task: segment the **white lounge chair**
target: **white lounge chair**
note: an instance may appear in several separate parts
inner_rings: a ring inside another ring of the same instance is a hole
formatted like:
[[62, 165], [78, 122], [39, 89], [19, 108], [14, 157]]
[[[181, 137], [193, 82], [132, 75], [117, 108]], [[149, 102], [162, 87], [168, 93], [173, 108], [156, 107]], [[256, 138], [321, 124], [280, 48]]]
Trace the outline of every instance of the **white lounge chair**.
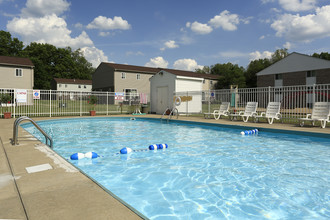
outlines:
[[330, 103], [328, 102], [315, 102], [314, 105], [312, 112], [312, 114], [307, 114], [305, 118], [301, 118], [297, 119], [300, 121], [300, 126], [304, 126], [304, 122], [307, 121], [311, 121], [314, 127], [315, 121], [320, 121], [322, 129], [323, 128], [325, 128], [327, 122], [330, 122]]
[[216, 120], [220, 119], [221, 115], [228, 116], [229, 112], [229, 108], [230, 104], [229, 102], [223, 102], [220, 106], [219, 110], [214, 110], [214, 112], [212, 113], [204, 113], [204, 118], [208, 117], [209, 118], [212, 114]]
[[269, 102], [267, 106], [266, 112], [263, 112], [259, 115], [255, 116], [255, 119], [256, 123], [259, 119], [260, 118], [267, 118], [269, 124], [272, 124], [274, 120], [274, 119], [279, 120], [283, 117], [281, 116], [280, 112], [280, 108], [281, 104], [280, 102]]
[[242, 117], [243, 121], [246, 122], [248, 121], [249, 117], [255, 117], [257, 114], [257, 110], [258, 102], [248, 102], [246, 106], [244, 111], [241, 111], [237, 114], [229, 114], [231, 120], [233, 120], [233, 118]]

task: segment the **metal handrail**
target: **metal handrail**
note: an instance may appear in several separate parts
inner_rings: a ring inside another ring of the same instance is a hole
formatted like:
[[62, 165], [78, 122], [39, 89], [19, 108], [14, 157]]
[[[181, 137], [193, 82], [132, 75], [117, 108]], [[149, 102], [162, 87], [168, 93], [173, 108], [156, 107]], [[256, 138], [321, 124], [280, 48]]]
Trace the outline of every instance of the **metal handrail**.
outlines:
[[[47, 145], [51, 148], [53, 148], [53, 141], [51, 137], [46, 133], [45, 132], [34, 120], [26, 116], [22, 116], [18, 118], [17, 118], [14, 123], [13, 130], [13, 145], [17, 145], [18, 143], [18, 126], [22, 121], [27, 120], [31, 122], [44, 136], [46, 140], [46, 145]], [[49, 139], [49, 143], [48, 145], [48, 141]]]
[[171, 109], [169, 108], [166, 109], [161, 117], [161, 121], [162, 120], [164, 115], [165, 115], [168, 110], [170, 110], [170, 113], [167, 119], [167, 120], [171, 119], [172, 112], [173, 114], [175, 110], [176, 112], [177, 120], [178, 118], [178, 109], [175, 107]]

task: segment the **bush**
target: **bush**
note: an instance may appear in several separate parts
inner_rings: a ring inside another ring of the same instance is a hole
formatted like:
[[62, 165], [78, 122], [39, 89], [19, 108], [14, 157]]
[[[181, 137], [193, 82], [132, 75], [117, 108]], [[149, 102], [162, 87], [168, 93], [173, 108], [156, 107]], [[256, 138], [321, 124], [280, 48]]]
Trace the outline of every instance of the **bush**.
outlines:
[[10, 103], [12, 98], [11, 99], [11, 95], [7, 93], [2, 93], [4, 94], [0, 94], [0, 102], [3, 103]]

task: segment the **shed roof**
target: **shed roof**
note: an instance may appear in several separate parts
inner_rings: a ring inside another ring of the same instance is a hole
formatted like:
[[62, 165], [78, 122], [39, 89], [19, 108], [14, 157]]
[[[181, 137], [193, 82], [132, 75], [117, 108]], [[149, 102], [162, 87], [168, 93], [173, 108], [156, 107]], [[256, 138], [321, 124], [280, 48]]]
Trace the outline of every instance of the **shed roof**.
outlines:
[[57, 83], [70, 84], [79, 84], [88, 85], [92, 85], [92, 80], [88, 80], [72, 79], [58, 78], [54, 78], [54, 79]]
[[293, 52], [286, 57], [268, 67], [261, 71], [257, 73], [257, 76], [266, 75], [270, 75], [284, 73], [296, 72], [307, 71], [323, 69], [327, 69], [330, 68], [330, 61], [318, 58], [316, 58], [311, 56]]
[[5, 56], [0, 56], [0, 64], [7, 65], [12, 65], [25, 66], [34, 67], [34, 65], [30, 59], [28, 58], [17, 57]]

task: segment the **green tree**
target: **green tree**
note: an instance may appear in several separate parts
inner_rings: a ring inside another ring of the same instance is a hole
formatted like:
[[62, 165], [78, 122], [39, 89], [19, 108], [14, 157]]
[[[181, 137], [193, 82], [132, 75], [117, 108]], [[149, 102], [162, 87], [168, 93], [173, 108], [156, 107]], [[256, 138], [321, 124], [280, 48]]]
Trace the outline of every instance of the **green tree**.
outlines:
[[48, 44], [42, 44], [33, 42], [24, 49], [23, 54], [25, 57], [29, 57], [35, 65], [35, 83], [34, 87], [40, 89], [51, 89], [51, 82], [53, 78], [59, 78], [82, 79], [91, 79], [92, 74], [95, 70], [89, 62], [85, 59], [80, 50], [72, 51], [71, 47], [63, 48], [56, 48], [55, 46]]
[[251, 61], [246, 70], [244, 73], [244, 74], [246, 81], [246, 86], [249, 88], [257, 87], [257, 73], [271, 65], [271, 61], [269, 59], [265, 58], [263, 59], [255, 60]]
[[226, 89], [230, 88], [230, 85], [237, 85], [241, 88], [246, 86], [245, 82], [244, 71], [244, 67], [239, 67], [236, 63], [235, 65], [229, 62], [230, 63], [222, 64], [216, 64], [212, 66], [211, 67], [211, 74], [219, 75], [219, 80], [217, 84], [215, 86], [216, 89]]
[[330, 54], [327, 52], [321, 52], [320, 54], [316, 53], [315, 53], [311, 56], [318, 58], [325, 59], [326, 60], [330, 60]]
[[283, 49], [279, 49], [277, 50], [272, 54], [271, 61], [272, 64], [279, 61], [280, 60], [284, 58], [289, 55], [288, 51], [289, 50], [285, 48]]
[[0, 55], [3, 56], [20, 56], [21, 53], [24, 46], [23, 43], [16, 38], [12, 38], [11, 34], [8, 32], [1, 30], [0, 31]]
[[210, 67], [209, 66], [205, 66], [201, 69], [198, 68], [198, 70], [197, 68], [195, 72], [197, 73], [208, 74], [210, 73]]

